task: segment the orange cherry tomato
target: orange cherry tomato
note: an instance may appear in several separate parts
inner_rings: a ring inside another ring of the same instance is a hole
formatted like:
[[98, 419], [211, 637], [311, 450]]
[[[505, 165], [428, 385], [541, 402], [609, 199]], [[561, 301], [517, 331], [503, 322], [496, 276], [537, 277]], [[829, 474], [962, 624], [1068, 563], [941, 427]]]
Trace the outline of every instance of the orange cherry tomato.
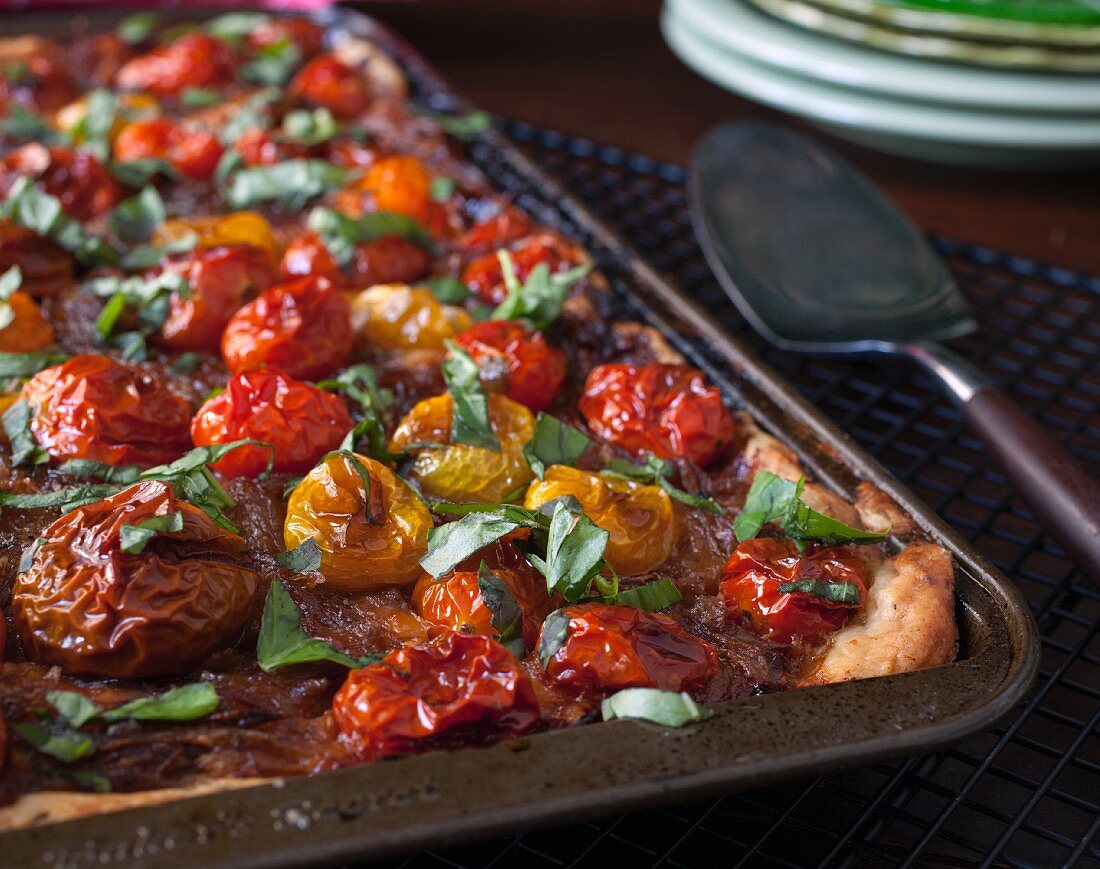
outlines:
[[805, 592], [780, 593], [780, 583], [802, 580], [853, 583], [859, 590], [861, 602], [866, 596], [867, 572], [866, 564], [849, 550], [842, 547], [813, 548], [800, 556], [793, 542], [787, 540], [756, 538], [741, 543], [729, 557], [720, 586], [720, 593], [730, 617], [761, 636], [779, 643], [817, 643], [842, 626], [859, 605], [836, 602]]
[[307, 232], [294, 239], [285, 250], [280, 266], [281, 275], [290, 278], [311, 275], [325, 277], [337, 286], [347, 289], [361, 289], [379, 284], [412, 283], [428, 275], [432, 262], [430, 255], [420, 247], [400, 236], [384, 236], [374, 241], [356, 244], [353, 261], [345, 271], [339, 267], [316, 233]]
[[566, 356], [562, 351], [549, 345], [541, 333], [530, 329], [520, 321], [506, 320], [480, 322], [456, 337], [455, 342], [470, 354], [487, 375], [502, 369], [507, 370], [506, 391], [508, 397], [526, 406], [534, 412], [544, 410], [552, 404], [559, 392], [567, 372]]
[[157, 229], [153, 238], [153, 244], [166, 245], [189, 238], [194, 237], [198, 246], [215, 247], [243, 244], [254, 246], [264, 251], [273, 262], [280, 256], [280, 245], [269, 222], [261, 215], [252, 211], [240, 211], [212, 217], [165, 220]]
[[[415, 586], [412, 596], [413, 605], [422, 618], [434, 624], [454, 631], [495, 637], [498, 632], [492, 625], [493, 613], [485, 604], [478, 583], [478, 574], [476, 570], [457, 570], [439, 580], [425, 575]], [[494, 568], [493, 572], [501, 581], [516, 602], [521, 614], [521, 627], [524, 644], [527, 649], [534, 649], [542, 621], [552, 608], [544, 579], [528, 568]]]
[[246, 38], [246, 44], [253, 51], [278, 44], [285, 39], [296, 46], [301, 52], [303, 56], [308, 57], [321, 51], [324, 37], [324, 28], [313, 22], [303, 18], [272, 18], [258, 25]]
[[201, 32], [191, 32], [166, 45], [134, 58], [123, 65], [116, 75], [116, 83], [122, 90], [146, 90], [161, 95], [176, 95], [185, 88], [208, 88], [231, 82], [234, 73], [235, 56], [231, 47], [221, 40]]
[[454, 247], [465, 256], [470, 257], [489, 254], [506, 247], [530, 233], [534, 228], [533, 222], [527, 214], [509, 203], [502, 205], [498, 213], [494, 216], [472, 227], [454, 240]]
[[431, 194], [431, 176], [421, 160], [411, 155], [391, 155], [379, 159], [373, 163], [357, 186], [373, 194], [377, 210], [397, 212], [413, 218], [423, 223], [427, 222], [432, 203]]
[[467, 736], [474, 727], [479, 734], [488, 731], [495, 735], [518, 734], [529, 728], [539, 717], [534, 690], [515, 657], [497, 642], [481, 636], [450, 633], [424, 645], [399, 649], [388, 654], [379, 664], [351, 671], [333, 700], [333, 712], [342, 736], [365, 761], [418, 749], [429, 745], [442, 735], [458, 731]]
[[65, 212], [78, 221], [86, 221], [111, 209], [123, 198], [124, 190], [108, 173], [102, 164], [90, 152], [62, 147], [48, 147], [32, 142], [14, 150], [5, 157], [0, 172], [0, 183], [8, 189], [18, 175], [29, 176], [47, 193], [58, 198]]
[[238, 139], [234, 147], [248, 166], [267, 166], [290, 159], [306, 157], [310, 149], [302, 144], [279, 140], [271, 131], [258, 128], [253, 128], [243, 133]]
[[234, 373], [265, 367], [281, 370], [297, 378], [315, 380], [324, 377], [346, 364], [355, 338], [349, 323], [350, 307], [346, 299], [324, 278], [309, 277], [283, 284], [268, 290], [236, 312], [231, 318], [222, 335], [222, 353], [228, 367]]
[[[29, 657], [39, 663], [59, 666], [67, 672], [113, 678], [141, 678], [186, 672], [200, 665], [210, 654], [235, 643], [254, 610], [260, 583], [258, 573], [230, 559], [242, 553], [243, 539], [219, 527], [200, 509], [176, 497], [169, 483], [146, 480], [104, 500], [80, 507], [62, 516], [41, 533], [45, 541], [36, 549], [29, 569], [17, 576], [11, 597], [14, 621]], [[122, 551], [121, 528], [178, 513], [183, 523], [180, 531], [159, 531], [140, 554]]]
[[23, 277], [21, 290], [36, 298], [55, 295], [71, 284], [74, 278], [74, 260], [72, 256], [48, 239], [39, 236], [31, 230], [20, 227], [7, 220], [0, 219], [0, 275], [14, 266], [19, 266]]
[[[520, 242], [510, 251], [517, 279], [523, 282], [537, 265], [545, 262], [552, 273], [566, 271], [580, 264], [575, 255], [570, 251], [554, 236], [545, 234], [530, 237]], [[495, 251], [476, 258], [467, 265], [462, 274], [462, 281], [485, 302], [498, 305], [507, 296], [501, 264]]]
[[352, 324], [362, 347], [383, 350], [443, 350], [445, 340], [455, 337], [456, 332], [469, 326], [471, 321], [468, 313], [462, 308], [441, 303], [428, 288], [411, 288], [403, 284], [374, 285], [358, 294], [351, 300]]
[[30, 295], [22, 291], [17, 291], [10, 296], [7, 303], [14, 317], [8, 325], [0, 329], [0, 352], [11, 353], [29, 353], [51, 346], [55, 341], [52, 327]]
[[56, 60], [46, 56], [36, 55], [17, 60], [10, 60], [0, 64], [0, 108], [15, 105], [36, 113], [51, 114], [79, 97], [79, 89], [63, 65]]
[[273, 265], [264, 250], [247, 244], [235, 244], [215, 247], [197, 247], [190, 252], [170, 257], [163, 268], [177, 272], [186, 277], [191, 293], [186, 299], [174, 294], [170, 298], [168, 315], [157, 337], [159, 343], [174, 350], [198, 352], [217, 352], [223, 331], [234, 313], [247, 301], [273, 284], [275, 279]]
[[182, 173], [192, 179], [202, 181], [210, 179], [224, 150], [216, 136], [209, 132], [164, 118], [156, 118], [131, 123], [122, 128], [114, 144], [115, 158], [122, 163], [150, 158], [158, 158], [166, 160]]
[[106, 356], [88, 354], [74, 357], [59, 365], [41, 371], [23, 386], [19, 399], [26, 400], [33, 414], [29, 429], [37, 443], [58, 461], [75, 458], [87, 459], [113, 465], [157, 465], [172, 461], [191, 448], [188, 430], [191, 413], [189, 403], [170, 391], [154, 375], [132, 369]]
[[627, 606], [593, 604], [568, 606], [561, 612], [570, 619], [566, 639], [548, 662], [545, 673], [558, 686], [574, 692], [611, 692], [634, 687], [645, 687], [671, 691], [692, 691], [703, 687], [717, 672], [717, 651], [713, 645], [689, 633], [672, 617]]
[[590, 371], [578, 406], [590, 428], [598, 437], [636, 453], [649, 452], [664, 459], [685, 458], [704, 468], [729, 451], [738, 432], [717, 388], [708, 385], [702, 372], [686, 365], [652, 363], [638, 367], [627, 364], [611, 364], [598, 366]]
[[364, 111], [371, 102], [370, 88], [363, 75], [334, 56], [326, 54], [315, 58], [305, 65], [292, 79], [287, 89], [288, 97], [327, 108], [339, 119], [350, 119]]
[[[230, 378], [224, 391], [208, 400], [191, 421], [191, 437], [196, 446], [222, 444], [245, 438], [270, 443], [274, 449], [273, 468], [275, 472], [301, 474], [307, 472], [329, 451], [337, 448], [344, 436], [354, 425], [342, 398], [276, 371], [258, 370], [238, 374]], [[249, 445], [234, 450], [212, 466], [219, 474], [230, 477], [255, 477], [264, 471], [272, 457], [271, 450]]]

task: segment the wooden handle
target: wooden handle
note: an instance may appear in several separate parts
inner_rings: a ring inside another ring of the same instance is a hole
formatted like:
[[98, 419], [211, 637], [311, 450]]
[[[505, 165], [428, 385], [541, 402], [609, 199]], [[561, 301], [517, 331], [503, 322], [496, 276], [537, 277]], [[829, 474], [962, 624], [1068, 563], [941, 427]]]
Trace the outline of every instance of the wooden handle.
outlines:
[[1070, 557], [1087, 577], [1100, 584], [1100, 484], [1090, 470], [1074, 458], [1041, 427], [999, 390], [988, 385], [975, 392], [962, 406], [966, 421], [989, 449], [994, 458], [1035, 513], [1044, 529], [1064, 546]]

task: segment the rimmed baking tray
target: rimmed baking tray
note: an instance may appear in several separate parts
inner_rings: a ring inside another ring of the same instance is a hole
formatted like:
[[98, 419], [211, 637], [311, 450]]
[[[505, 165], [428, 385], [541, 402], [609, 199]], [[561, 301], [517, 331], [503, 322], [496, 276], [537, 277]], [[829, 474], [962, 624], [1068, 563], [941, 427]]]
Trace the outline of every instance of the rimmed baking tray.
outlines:
[[[1, 863], [20, 866], [191, 865], [240, 867], [321, 863], [340, 859], [376, 857], [724, 791], [730, 791], [941, 748], [996, 722], [1024, 695], [1038, 667], [1039, 643], [1033, 619], [1019, 592], [899, 483], [713, 321], [500, 135], [490, 130], [470, 145], [471, 160], [539, 219], [558, 226], [587, 246], [615, 289], [622, 315], [640, 318], [657, 328], [726, 392], [728, 398], [793, 447], [821, 482], [850, 497], [857, 482], [865, 479], [889, 494], [928, 536], [951, 550], [956, 562], [960, 649], [954, 664], [919, 672], [754, 697], [715, 705], [713, 718], [678, 731], [625, 719], [504, 741], [491, 747], [441, 751], [317, 775], [11, 832], [0, 836]], [[419, 99], [437, 110], [460, 111], [468, 108], [414, 49], [375, 20], [344, 8], [322, 14], [324, 24], [378, 41], [405, 67]], [[86, 18], [23, 17], [19, 29], [63, 37], [77, 28], [108, 26], [111, 18], [98, 14]], [[168, 17], [206, 17], [194, 8]]]

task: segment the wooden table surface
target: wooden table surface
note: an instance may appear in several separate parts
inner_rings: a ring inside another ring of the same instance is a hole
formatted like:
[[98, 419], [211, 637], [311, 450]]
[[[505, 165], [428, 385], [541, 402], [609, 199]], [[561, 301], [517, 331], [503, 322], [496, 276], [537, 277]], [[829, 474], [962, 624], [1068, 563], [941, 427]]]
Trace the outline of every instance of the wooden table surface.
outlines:
[[[688, 69], [666, 48], [658, 29], [659, 0], [423, 0], [419, 2], [378, 1], [361, 6], [393, 27], [428, 56], [469, 100], [491, 111], [668, 160], [684, 163], [697, 137], [713, 124], [735, 118], [769, 118], [807, 130], [803, 124], [715, 87]], [[946, 235], [1067, 267], [1100, 273], [1100, 172], [1049, 173], [987, 171], [947, 167], [883, 155], [827, 140], [888, 191], [920, 226]]]

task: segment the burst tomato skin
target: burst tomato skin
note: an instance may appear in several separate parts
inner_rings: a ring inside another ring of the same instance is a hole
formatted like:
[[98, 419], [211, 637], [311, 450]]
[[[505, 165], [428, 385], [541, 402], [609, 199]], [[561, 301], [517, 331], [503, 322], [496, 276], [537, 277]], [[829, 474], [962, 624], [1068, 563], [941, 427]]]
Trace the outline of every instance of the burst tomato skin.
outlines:
[[333, 700], [333, 713], [342, 735], [362, 759], [373, 759], [414, 750], [447, 733], [472, 727], [491, 728], [495, 734], [519, 734], [538, 720], [538, 707], [533, 688], [514, 656], [499, 644], [486, 637], [454, 633], [443, 636], [424, 645], [402, 648], [388, 654], [380, 663], [350, 672], [346, 681]]
[[0, 329], [0, 352], [11, 353], [30, 353], [51, 346], [55, 341], [52, 327], [30, 295], [22, 291], [17, 291], [10, 296], [7, 302], [15, 318], [6, 326]]
[[189, 298], [183, 298], [174, 293], [170, 298], [168, 315], [157, 336], [158, 343], [175, 350], [198, 352], [218, 352], [221, 335], [233, 314], [254, 295], [267, 289], [275, 282], [274, 270], [265, 252], [251, 245], [238, 244], [215, 247], [198, 247], [184, 254], [171, 257], [165, 264], [164, 269], [180, 272], [187, 280], [190, 288]]
[[549, 661], [545, 670], [548, 677], [558, 686], [575, 693], [600, 692], [608, 693], [634, 687], [645, 687], [671, 691], [692, 691], [703, 687], [718, 672], [717, 650], [709, 643], [689, 633], [673, 618], [657, 613], [649, 613], [633, 607], [601, 604], [581, 604], [567, 607], [562, 612], [570, 618], [567, 638]]
[[261, 24], [252, 31], [246, 39], [247, 46], [254, 51], [279, 43], [285, 39], [297, 46], [305, 58], [320, 52], [323, 43], [324, 29], [319, 25], [302, 18], [279, 18], [269, 20]]
[[115, 465], [151, 466], [172, 461], [191, 448], [188, 430], [191, 414], [188, 402], [170, 391], [152, 375], [134, 370], [106, 356], [88, 354], [76, 356], [59, 365], [41, 371], [25, 384], [19, 397], [27, 401], [33, 414], [30, 429], [35, 440], [57, 461], [79, 458]]
[[[252, 613], [260, 583], [258, 574], [248, 568], [218, 559], [172, 551], [176, 543], [190, 544], [189, 549], [229, 556], [240, 554], [245, 542], [238, 536], [220, 528], [199, 508], [176, 498], [169, 483], [146, 480], [111, 497], [65, 514], [42, 533], [46, 541], [36, 551], [29, 569], [17, 577], [12, 596], [14, 621], [30, 658], [40, 663], [60, 666], [67, 672], [113, 678], [141, 678], [185, 672], [201, 664], [209, 654], [234, 643]], [[179, 512], [184, 522], [179, 532], [160, 532], [141, 554], [121, 551], [120, 526]]]
[[349, 457], [340, 453], [331, 453], [323, 458], [290, 494], [284, 528], [284, 541], [289, 550], [313, 537], [321, 551], [321, 572], [330, 586], [340, 591], [357, 592], [392, 585], [410, 585], [424, 574], [418, 560], [427, 552], [428, 533], [433, 526], [431, 513], [404, 481], [381, 463], [358, 454], [357, 463], [370, 478], [369, 493], [358, 469]]
[[[510, 251], [517, 279], [523, 282], [537, 265], [546, 263], [552, 273], [562, 272], [579, 264], [576, 259], [555, 236], [544, 234], [530, 237], [516, 244]], [[468, 263], [463, 271], [461, 279], [473, 293], [489, 304], [498, 304], [504, 300], [506, 293], [502, 268], [499, 258], [495, 251], [478, 257]]]
[[221, 40], [203, 33], [196, 32], [186, 34], [166, 45], [134, 58], [123, 65], [116, 75], [116, 84], [123, 90], [144, 90], [167, 96], [178, 95], [184, 88], [207, 88], [230, 82], [234, 72], [235, 58], [232, 48]]
[[31, 143], [15, 149], [4, 158], [0, 174], [4, 188], [9, 188], [18, 175], [29, 176], [45, 192], [58, 198], [65, 212], [76, 220], [83, 222], [102, 214], [114, 207], [123, 198], [124, 190], [109, 174], [97, 158], [88, 151], [57, 146], [47, 147], [37, 143]]
[[470, 325], [470, 317], [464, 309], [440, 303], [434, 294], [427, 288], [412, 288], [403, 284], [374, 285], [358, 294], [351, 300], [352, 324], [361, 347], [385, 350], [442, 350], [446, 340], [454, 337], [456, 332]]
[[35, 55], [19, 61], [9, 62], [0, 66], [0, 109], [15, 105], [36, 113], [51, 114], [79, 97], [79, 90], [64, 66], [56, 60], [47, 56]]
[[853, 583], [859, 588], [861, 601], [866, 597], [867, 568], [862, 560], [844, 547], [820, 547], [799, 555], [793, 542], [787, 540], [756, 538], [741, 543], [732, 553], [726, 565], [719, 591], [730, 617], [761, 636], [779, 643], [818, 643], [841, 627], [858, 606], [834, 602], [803, 592], [779, 593], [780, 583], [803, 579]]
[[290, 159], [301, 158], [308, 155], [309, 149], [305, 146], [297, 143], [282, 141], [276, 138], [272, 132], [258, 128], [254, 128], [244, 132], [233, 146], [248, 166], [267, 166]]
[[455, 248], [467, 257], [483, 256], [505, 247], [531, 233], [535, 225], [526, 214], [511, 204], [504, 204], [498, 214], [472, 227], [455, 239], [453, 243]]
[[127, 162], [151, 158], [158, 158], [166, 160], [187, 177], [200, 181], [206, 181], [212, 177], [224, 150], [216, 136], [203, 130], [164, 118], [155, 118], [131, 123], [122, 128], [114, 144], [114, 153], [117, 160]]
[[335, 57], [327, 54], [316, 57], [304, 66], [293, 78], [288, 87], [288, 97], [327, 108], [339, 119], [345, 120], [355, 117], [367, 108], [371, 101], [370, 88], [361, 74]]
[[324, 377], [346, 364], [354, 338], [349, 322], [350, 308], [345, 298], [324, 278], [308, 277], [271, 288], [237, 311], [231, 318], [222, 335], [222, 353], [228, 367], [234, 373], [265, 367], [281, 370], [296, 378], [314, 380]]
[[15, 266], [19, 266], [23, 277], [21, 290], [36, 298], [56, 295], [73, 281], [74, 261], [72, 256], [49, 240], [39, 236], [32, 231], [18, 226], [10, 221], [0, 219], [0, 274]]
[[494, 371], [504, 367], [508, 371], [506, 391], [508, 397], [526, 406], [533, 412], [544, 410], [554, 402], [566, 377], [567, 363], [565, 353], [548, 344], [541, 332], [533, 331], [517, 320], [488, 320], [475, 325], [455, 338], [456, 344], [469, 353], [483, 370]]
[[296, 238], [286, 247], [280, 266], [280, 273], [287, 278], [311, 275], [327, 278], [336, 286], [346, 289], [362, 289], [380, 284], [411, 283], [426, 276], [431, 266], [431, 257], [427, 252], [407, 239], [395, 235], [385, 236], [370, 242], [359, 243], [355, 246], [354, 257], [347, 270], [341, 269], [315, 232], [306, 232]]
[[[228, 443], [240, 439], [251, 439], [271, 444], [274, 449], [273, 468], [275, 472], [300, 474], [309, 472], [325, 453], [338, 447], [343, 437], [354, 425], [342, 398], [309, 384], [300, 382], [278, 371], [258, 370], [234, 375], [228, 382], [224, 391], [208, 400], [193, 418], [191, 425], [192, 442], [197, 446]], [[213, 465], [213, 469], [227, 477], [256, 477], [267, 469], [271, 449], [248, 445], [235, 450]]]
[[729, 451], [737, 433], [734, 422], [717, 389], [707, 384], [701, 371], [686, 365], [652, 363], [646, 365], [612, 364], [597, 366], [589, 374], [578, 406], [592, 431], [600, 438], [636, 453], [649, 452], [664, 459], [685, 458], [704, 468]]

